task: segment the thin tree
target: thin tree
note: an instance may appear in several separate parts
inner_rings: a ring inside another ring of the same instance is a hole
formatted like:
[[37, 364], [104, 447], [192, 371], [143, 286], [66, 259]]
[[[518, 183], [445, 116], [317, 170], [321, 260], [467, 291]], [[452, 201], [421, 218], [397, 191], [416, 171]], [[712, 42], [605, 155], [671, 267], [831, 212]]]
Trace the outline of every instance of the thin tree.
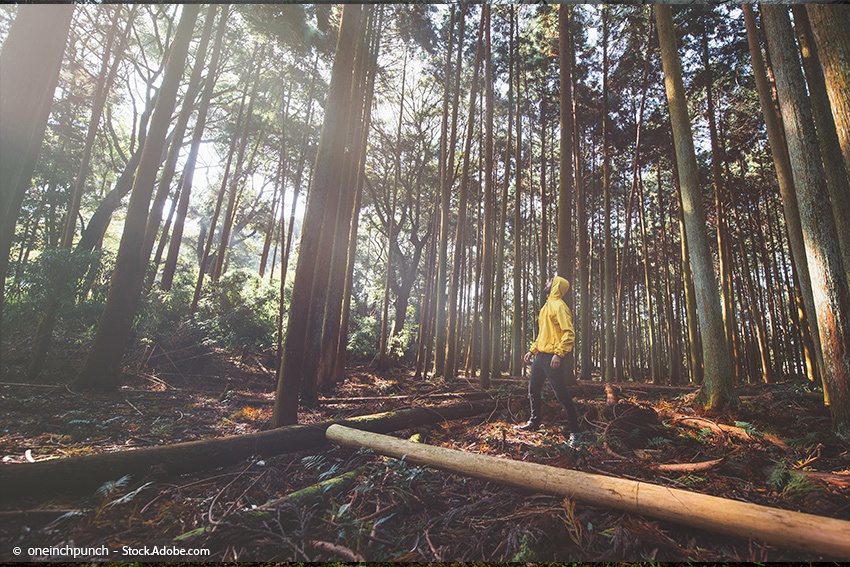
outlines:
[[457, 343], [459, 323], [459, 294], [461, 287], [460, 277], [463, 270], [465, 256], [468, 195], [468, 189], [470, 173], [471, 149], [475, 122], [481, 61], [483, 57], [483, 29], [484, 19], [481, 18], [475, 57], [472, 83], [469, 101], [469, 111], [461, 177], [456, 233], [454, 247], [454, 263], [452, 271], [449, 294], [447, 300], [448, 310], [446, 347], [444, 373], [446, 377], [454, 378], [457, 370]]
[[192, 189], [196, 165], [216, 80], [223, 41], [225, 35], [230, 9], [229, 5], [222, 5], [219, 18], [216, 37], [203, 91], [201, 95], [198, 111], [191, 141], [190, 151], [183, 169], [179, 202], [177, 207], [175, 220], [165, 264], [160, 282], [161, 289], [170, 290], [176, 269], [179, 252], [182, 242], [182, 237]]
[[454, 79], [454, 87], [452, 97], [452, 109], [451, 132], [448, 141], [449, 154], [444, 166], [441, 181], [440, 231], [438, 249], [438, 266], [436, 300], [435, 366], [434, 371], [435, 376], [444, 376], [448, 337], [447, 318], [448, 303], [447, 286], [448, 262], [448, 237], [450, 226], [451, 188], [453, 184], [455, 165], [455, 149], [457, 137], [461, 65], [465, 35], [465, 27], [466, 5], [459, 5], [458, 43]]
[[484, 200], [482, 278], [482, 307], [481, 348], [479, 384], [482, 388], [488, 388], [490, 384], [492, 337], [492, 324], [494, 264], [494, 234], [495, 230], [494, 207], [494, 186], [493, 171], [494, 167], [493, 148], [493, 129], [494, 113], [491, 26], [491, 11], [489, 3], [482, 6], [485, 19], [485, 117]]

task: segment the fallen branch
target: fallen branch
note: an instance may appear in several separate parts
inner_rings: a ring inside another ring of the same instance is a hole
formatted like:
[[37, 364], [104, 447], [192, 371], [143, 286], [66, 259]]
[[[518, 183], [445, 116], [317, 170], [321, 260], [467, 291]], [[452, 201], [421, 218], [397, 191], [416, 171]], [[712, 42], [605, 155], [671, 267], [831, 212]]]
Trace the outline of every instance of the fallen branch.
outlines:
[[743, 428], [714, 422], [708, 419], [696, 417], [679, 415], [674, 415], [673, 418], [675, 423], [694, 429], [700, 429], [707, 427], [717, 430], [722, 434], [735, 438], [742, 441], [765, 441], [785, 451], [789, 450], [787, 444], [779, 437], [769, 434], [761, 434], [753, 435]]
[[360, 467], [354, 470], [295, 491], [283, 497], [272, 500], [255, 509], [247, 512], [252, 515], [257, 512], [264, 511], [277, 508], [288, 503], [298, 506], [304, 506], [322, 498], [341, 492], [354, 482], [366, 469], [366, 467]]
[[695, 463], [680, 463], [654, 464], [649, 467], [660, 472], [665, 472], [692, 473], [709, 471], [718, 467], [724, 462], [724, 458]]
[[495, 405], [493, 401], [459, 403], [445, 406], [419, 407], [308, 425], [295, 425], [262, 432], [101, 454], [57, 459], [35, 463], [0, 465], [0, 481], [4, 501], [41, 496], [63, 491], [93, 491], [106, 481], [118, 479], [127, 474], [134, 474], [137, 480], [143, 477], [152, 467], [159, 472], [175, 475], [236, 464], [254, 455], [270, 456], [320, 447], [327, 444], [324, 433], [329, 426], [336, 423], [348, 424], [371, 431], [388, 432], [443, 421], [470, 417], [491, 411]]
[[850, 559], [850, 522], [763, 506], [641, 482], [558, 468], [541, 464], [516, 461], [404, 441], [388, 436], [366, 432], [334, 424], [325, 432], [330, 442], [349, 447], [369, 447], [382, 454], [398, 458], [405, 457], [408, 462], [423, 464], [489, 481], [512, 485], [527, 490], [565, 496], [594, 505], [613, 508], [720, 533], [764, 541], [770, 544], [845, 560]]
[[307, 542], [310, 547], [322, 551], [333, 553], [340, 556], [343, 559], [348, 562], [363, 562], [367, 561], [363, 557], [352, 550], [346, 547], [323, 541], [311, 540]]

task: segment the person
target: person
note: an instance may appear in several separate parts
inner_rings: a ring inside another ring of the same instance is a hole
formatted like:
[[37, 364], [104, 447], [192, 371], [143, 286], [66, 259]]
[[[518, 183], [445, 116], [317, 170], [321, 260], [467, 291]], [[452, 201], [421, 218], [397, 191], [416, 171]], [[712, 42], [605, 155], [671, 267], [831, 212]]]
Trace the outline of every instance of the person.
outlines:
[[[576, 410], [571, 396], [568, 391], [565, 376], [565, 367], [562, 363], [563, 359], [573, 348], [575, 337], [571, 313], [563, 298], [571, 285], [565, 278], [555, 275], [550, 282], [548, 298], [541, 310], [538, 319], [539, 332], [537, 337], [524, 357], [525, 364], [532, 364], [529, 382], [528, 391], [530, 406], [530, 419], [523, 425], [518, 425], [514, 428], [521, 431], [536, 431], [541, 425], [541, 393], [544, 381], [548, 380], [558, 400], [565, 408], [568, 420], [569, 436], [568, 444], [574, 448], [580, 444], [580, 434]], [[575, 382], [572, 372], [569, 377]]]

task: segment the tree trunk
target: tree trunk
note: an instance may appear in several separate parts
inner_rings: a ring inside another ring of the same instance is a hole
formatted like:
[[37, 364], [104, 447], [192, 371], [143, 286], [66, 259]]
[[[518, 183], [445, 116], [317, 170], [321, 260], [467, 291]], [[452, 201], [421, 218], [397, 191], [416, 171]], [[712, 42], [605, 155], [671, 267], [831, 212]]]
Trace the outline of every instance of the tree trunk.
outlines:
[[170, 53], [158, 99], [151, 121], [150, 131], [144, 147], [135, 179], [107, 300], [94, 340], [83, 367], [75, 379], [75, 387], [82, 389], [117, 389], [121, 362], [129, 341], [132, 322], [136, 312], [148, 258], [143, 253], [146, 221], [159, 163], [187, 55], [192, 33], [199, 10], [199, 5], [185, 5]]
[[846, 32], [850, 27], [850, 13], [846, 6], [832, 5], [812, 5], [806, 7], [817, 46], [818, 57], [822, 68], [834, 121], [842, 151], [846, 172], [850, 175], [850, 38]]
[[512, 224], [514, 241], [513, 294], [512, 341], [510, 370], [512, 375], [521, 375], [523, 367], [523, 356], [526, 350], [526, 345], [523, 339], [522, 276], [523, 263], [522, 252], [522, 230], [521, 201], [523, 182], [522, 173], [524, 166], [522, 158], [522, 103], [521, 76], [522, 72], [521, 61], [521, 39], [519, 27], [519, 18], [516, 14], [517, 23], [515, 27], [516, 37], [516, 57], [514, 62], [516, 66], [516, 175], [514, 193], [513, 220]]
[[457, 135], [461, 65], [465, 35], [465, 24], [466, 6], [460, 5], [457, 57], [455, 66], [454, 89], [452, 100], [452, 114], [451, 133], [448, 141], [449, 155], [445, 163], [441, 185], [441, 213], [440, 232], [438, 249], [437, 302], [436, 314], [435, 355], [435, 365], [434, 372], [435, 376], [445, 376], [445, 364], [448, 347], [448, 318], [447, 314], [448, 306], [447, 284], [448, 262], [448, 237], [450, 226], [451, 188], [453, 184], [455, 164], [455, 150]]
[[151, 467], [163, 468], [169, 475], [177, 475], [237, 464], [255, 454], [266, 458], [280, 454], [321, 448], [327, 445], [324, 433], [331, 424], [346, 424], [367, 430], [384, 433], [450, 420], [461, 419], [491, 412], [494, 408], [493, 401], [479, 401], [440, 406], [412, 408], [312, 424], [308, 426], [293, 426], [255, 433], [114, 452], [50, 460], [32, 464], [0, 465], [0, 483], [4, 488], [4, 500], [44, 496], [62, 492], [92, 492], [105, 482], [132, 473], [141, 479]]
[[[559, 59], [560, 92], [559, 96], [560, 150], [558, 207], [558, 241], [557, 274], [574, 284], [575, 249], [573, 238], [572, 214], [573, 208], [573, 141], [572, 136], [573, 128], [572, 59], [570, 55], [572, 40], [570, 33], [571, 11], [573, 7], [563, 4], [558, 7]], [[569, 309], [574, 309], [573, 292], [571, 289], [565, 298]], [[548, 267], [543, 266], [542, 272]]]
[[75, 232], [76, 220], [89, 171], [91, 155], [104, 107], [116, 75], [123, 53], [127, 38], [132, 28], [136, 13], [136, 6], [131, 7], [123, 35], [113, 57], [113, 64], [109, 66], [110, 55], [112, 55], [112, 46], [116, 38], [119, 17], [122, 10], [122, 6], [116, 6], [114, 11], [112, 23], [107, 35], [97, 83], [80, 164], [75, 181], [72, 197], [69, 204], [61, 244], [62, 248], [71, 249]]
[[809, 271], [797, 197], [781, 117], [776, 114], [759, 41], [759, 36], [753, 11], [750, 5], [743, 6], [753, 70], [770, 145], [772, 157], [777, 176], [791, 251], [798, 278], [804, 311], [804, 316], [800, 318], [808, 323], [808, 333], [813, 343], [814, 363], [810, 367], [811, 379], [822, 375], [823, 361], [814, 303], [811, 278]]
[[405, 92], [405, 85], [407, 69], [407, 49], [405, 49], [402, 73], [401, 93], [399, 107], [399, 113], [396, 136], [394, 180], [390, 207], [388, 211], [387, 242], [387, 258], [380, 337], [377, 365], [378, 370], [388, 370], [391, 366], [388, 350], [388, 334], [389, 330], [388, 313], [390, 289], [390, 283], [392, 276], [393, 249], [398, 235], [396, 225], [396, 211], [398, 188], [400, 182], [401, 168], [401, 138], [402, 132]]
[[181, 191], [173, 229], [165, 264], [160, 282], [161, 289], [170, 290], [176, 268], [190, 198], [197, 159], [208, 115], [209, 107], [217, 77], [222, 45], [230, 10], [229, 5], [224, 5], [219, 20], [216, 38], [211, 59], [199, 105], [188, 158], [184, 167]]
[[732, 365], [737, 378], [740, 379], [739, 369], [740, 365], [734, 350], [734, 340], [735, 324], [729, 252], [727, 223], [725, 213], [727, 206], [725, 200], [725, 183], [722, 172], [722, 165], [725, 158], [719, 138], [717, 128], [712, 84], [713, 80], [708, 41], [708, 35], [704, 34], [701, 39], [702, 47], [702, 62], [706, 77], [706, 117], [708, 122], [711, 150], [711, 161], [712, 175], [715, 192], [715, 207], [717, 223], [716, 230], [719, 264], [721, 300], [721, 310], [728, 351], [733, 356]]
[[838, 558], [850, 556], [850, 541], [846, 536], [850, 522], [721, 498], [643, 482], [478, 454], [402, 440], [394, 437], [362, 431], [341, 425], [332, 425], [325, 430], [328, 441], [350, 448], [371, 448], [378, 453], [492, 482], [505, 483], [526, 490], [552, 494], [583, 501], [593, 506], [608, 507], [739, 537], [750, 537], [775, 545]]
[[604, 339], [604, 354], [603, 375], [604, 381], [615, 381], [614, 354], [613, 288], [614, 254], [612, 238], [611, 211], [612, 201], [610, 183], [611, 171], [609, 148], [609, 137], [608, 132], [610, 119], [608, 102], [609, 92], [608, 61], [609, 19], [608, 6], [602, 6], [602, 59], [603, 76], [602, 99], [602, 128], [603, 180], [603, 233], [604, 243], [603, 262], [602, 335]]
[[833, 430], [841, 439], [850, 440], [850, 319], [850, 294], [845, 272], [843, 268], [837, 234], [828, 196], [824, 190], [825, 182], [820, 151], [817, 141], [811, 107], [804, 88], [804, 81], [789, 16], [786, 7], [764, 5], [763, 12], [769, 47], [773, 63], [783, 122], [786, 129], [788, 146], [812, 284], [825, 369], [824, 384], [829, 393]]
[[716, 278], [713, 269], [706, 231], [705, 213], [700, 197], [698, 172], [682, 77], [681, 64], [678, 56], [670, 6], [654, 5], [659, 33], [666, 90], [680, 177], [685, 226], [695, 287], [702, 339], [704, 369], [703, 388], [700, 399], [708, 408], [717, 409], [737, 402], [733, 381], [734, 373], [725, 338]]
[[329, 275], [333, 236], [322, 238], [322, 229], [335, 219], [340, 197], [338, 190], [342, 178], [346, 133], [338, 126], [347, 124], [350, 107], [351, 86], [356, 40], [360, 32], [361, 6], [344, 5], [337, 48], [333, 66], [321, 136], [314, 169], [314, 176], [305, 214], [287, 329], [280, 368], [272, 424], [276, 427], [297, 422], [299, 395], [304, 395], [308, 403], [315, 392], [316, 371], [321, 340], [325, 295], [319, 288], [324, 289]]
[[[802, 53], [802, 59], [822, 154], [824, 156], [835, 156], [842, 152], [837, 133], [836, 123], [830, 111], [831, 104], [828, 95], [828, 90], [819, 59], [820, 55], [815, 47], [806, 8], [800, 4], [792, 7], [794, 18], [794, 24]], [[845, 271], [850, 279], [850, 174], [850, 161], [846, 167], [838, 159], [824, 159], [825, 179], [832, 206]], [[827, 43], [833, 53], [841, 49], [843, 39], [845, 66], [850, 62], [850, 41], [846, 40], [847, 28], [837, 43]], [[850, 86], [846, 81], [850, 80], [850, 73], [845, 68], [843, 78], [845, 82], [843, 90], [844, 98], [850, 97]], [[845, 26], [850, 27], [850, 13], [846, 8], [839, 13], [844, 15]], [[850, 129], [846, 129], [841, 132], [845, 137], [850, 135]], [[845, 100], [846, 111], [850, 112], [850, 104]], [[845, 147], [850, 148], [850, 143], [845, 139]]]
[[485, 36], [486, 45], [485, 64], [485, 130], [484, 197], [482, 280], [482, 314], [479, 386], [485, 389], [490, 387], [492, 355], [493, 291], [495, 262], [494, 253], [495, 228], [494, 185], [493, 171], [494, 167], [493, 128], [494, 114], [492, 58], [491, 25], [491, 14], [490, 5], [481, 6], [486, 9]]
[[460, 287], [460, 276], [465, 263], [466, 235], [469, 175], [471, 157], [471, 146], [473, 137], [476, 114], [476, 101], [478, 94], [481, 61], [483, 57], [483, 27], [484, 21], [482, 17], [479, 31], [474, 64], [473, 78], [469, 101], [469, 112], [465, 142], [458, 210], [458, 215], [454, 247], [453, 266], [449, 293], [447, 301], [448, 310], [446, 347], [444, 373], [447, 378], [454, 378], [457, 370], [457, 343], [459, 320], [458, 308]]
[[[0, 130], [0, 278], [5, 281], [11, 247], [20, 210], [26, 192], [29, 188], [50, 113], [74, 10], [74, 5], [52, 6], [22, 6], [18, 7], [16, 17], [3, 44], [0, 57], [0, 122], [3, 126]], [[5, 285], [0, 285], [0, 328], [2, 328], [2, 313], [4, 305]]]

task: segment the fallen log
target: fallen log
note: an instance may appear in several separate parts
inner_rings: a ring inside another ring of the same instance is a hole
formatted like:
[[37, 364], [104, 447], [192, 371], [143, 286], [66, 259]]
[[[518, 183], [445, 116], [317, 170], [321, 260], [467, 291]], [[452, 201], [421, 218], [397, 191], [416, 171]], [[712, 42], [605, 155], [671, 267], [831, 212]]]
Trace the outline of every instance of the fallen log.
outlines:
[[0, 483], [3, 503], [23, 498], [38, 497], [64, 491], [93, 491], [106, 481], [133, 474], [139, 479], [153, 469], [158, 474], [178, 475], [235, 464], [255, 455], [269, 456], [326, 446], [325, 431], [331, 424], [348, 424], [365, 430], [383, 433], [448, 420], [464, 418], [491, 412], [496, 404], [491, 401], [467, 402], [444, 406], [419, 407], [308, 425], [295, 425], [262, 432], [101, 454], [57, 459], [35, 463], [9, 464], [0, 465]]
[[564, 496], [594, 505], [616, 509], [734, 536], [759, 540], [777, 546], [845, 560], [850, 559], [850, 522], [779, 509], [635, 481], [553, 467], [546, 465], [511, 460], [404, 441], [393, 437], [366, 432], [334, 424], [325, 432], [330, 442], [349, 447], [368, 447], [382, 454], [399, 458], [403, 457], [409, 462], [423, 464], [489, 481], [509, 484], [523, 489]]
[[[384, 401], [388, 402], [414, 400], [471, 400], [492, 397], [489, 393], [482, 391], [466, 391], [468, 392], [446, 393], [438, 393], [414, 395], [365, 396], [363, 397], [343, 397], [319, 398], [318, 403], [322, 405], [327, 404], [343, 404], [367, 402], [375, 402]], [[264, 405], [270, 405], [274, 403], [273, 399], [264, 398], [253, 396], [247, 396], [237, 395], [236, 400], [239, 404], [246, 403]]]

